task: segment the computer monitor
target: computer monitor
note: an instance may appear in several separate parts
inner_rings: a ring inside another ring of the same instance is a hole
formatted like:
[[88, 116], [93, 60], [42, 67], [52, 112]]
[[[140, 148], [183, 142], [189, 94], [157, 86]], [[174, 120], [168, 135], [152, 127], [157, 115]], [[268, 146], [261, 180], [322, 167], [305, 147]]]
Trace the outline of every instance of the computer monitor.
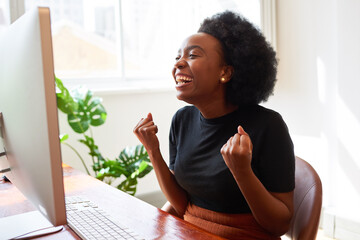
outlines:
[[0, 34], [0, 111], [2, 115], [2, 128], [4, 144], [6, 151], [6, 156], [0, 156], [0, 170], [10, 168], [10, 172], [6, 173], [6, 177], [15, 185], [54, 226], [66, 224], [66, 218], [63, 177], [59, 133], [58, 116], [56, 98], [52, 44], [49, 9], [40, 7], [26, 13], [11, 25], [8, 30]]

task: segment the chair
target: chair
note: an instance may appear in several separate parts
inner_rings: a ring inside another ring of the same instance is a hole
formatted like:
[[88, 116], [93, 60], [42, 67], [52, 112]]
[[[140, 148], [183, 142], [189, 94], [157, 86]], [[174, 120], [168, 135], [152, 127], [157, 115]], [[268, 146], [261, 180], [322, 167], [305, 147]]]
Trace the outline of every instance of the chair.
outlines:
[[[291, 220], [289, 231], [284, 235], [293, 240], [314, 240], [316, 237], [319, 223], [322, 204], [322, 183], [317, 173], [309, 163], [298, 157], [296, 157], [295, 179], [294, 202], [294, 214]], [[163, 207], [162, 210], [166, 211], [174, 215], [179, 217], [168, 201]]]
[[318, 175], [311, 165], [304, 160], [296, 156], [295, 182], [294, 199], [294, 214], [291, 221], [289, 231], [285, 235], [293, 240], [312, 240], [316, 238], [319, 223], [322, 204], [322, 184], [320, 179]]

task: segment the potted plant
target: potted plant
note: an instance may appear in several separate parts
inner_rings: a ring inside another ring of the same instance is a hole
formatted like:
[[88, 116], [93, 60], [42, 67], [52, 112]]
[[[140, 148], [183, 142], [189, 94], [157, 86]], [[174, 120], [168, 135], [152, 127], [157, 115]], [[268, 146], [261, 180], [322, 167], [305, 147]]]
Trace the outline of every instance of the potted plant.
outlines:
[[[59, 78], [55, 77], [57, 92], [57, 106], [60, 111], [67, 115], [67, 121], [72, 130], [81, 136], [78, 141], [85, 145], [89, 150], [89, 155], [92, 161], [92, 167], [96, 178], [105, 182], [111, 185], [117, 178], [126, 177], [115, 187], [131, 195], [135, 195], [138, 181], [137, 179], [146, 176], [153, 168], [144, 146], [140, 145], [124, 148], [120, 153], [118, 157], [111, 159], [103, 157], [98, 147], [95, 143], [91, 128], [105, 123], [107, 116], [106, 110], [101, 103], [102, 99], [94, 96], [91, 91], [83, 87], [79, 87], [74, 89], [70, 92], [63, 84]], [[60, 135], [60, 142], [69, 147], [74, 151], [81, 161], [87, 173], [91, 175], [86, 165], [84, 160], [77, 150], [70, 144], [65, 141], [70, 137], [67, 133]]]

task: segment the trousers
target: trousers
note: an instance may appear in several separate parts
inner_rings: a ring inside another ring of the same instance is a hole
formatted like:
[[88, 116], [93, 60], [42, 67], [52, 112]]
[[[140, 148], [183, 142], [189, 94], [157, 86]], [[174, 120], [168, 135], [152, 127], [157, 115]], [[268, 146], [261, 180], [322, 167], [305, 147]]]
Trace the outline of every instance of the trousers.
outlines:
[[187, 207], [186, 211], [183, 219], [209, 232], [227, 239], [242, 240], [260, 240], [264, 239], [269, 240], [281, 240], [281, 238], [277, 236], [272, 235], [259, 225], [255, 219], [252, 214], [235, 214], [221, 213], [202, 208], [195, 205], [190, 202]]

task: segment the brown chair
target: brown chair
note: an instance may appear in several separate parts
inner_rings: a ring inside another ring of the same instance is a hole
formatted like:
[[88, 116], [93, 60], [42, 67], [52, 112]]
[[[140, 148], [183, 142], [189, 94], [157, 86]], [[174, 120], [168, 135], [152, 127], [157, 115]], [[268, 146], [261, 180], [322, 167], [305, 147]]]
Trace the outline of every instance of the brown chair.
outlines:
[[[291, 220], [289, 231], [284, 235], [293, 240], [314, 240], [316, 237], [319, 224], [321, 208], [322, 206], [322, 183], [317, 173], [309, 163], [298, 157], [296, 157], [295, 179], [294, 202], [294, 214]], [[163, 207], [162, 210], [166, 211], [174, 215], [179, 217], [168, 201]]]
[[292, 218], [289, 231], [285, 235], [293, 240], [311, 240], [316, 239], [317, 232], [319, 224], [321, 208], [322, 206], [322, 184], [320, 179], [317, 173], [309, 163], [302, 159], [296, 156], [295, 182], [294, 199], [294, 214]]

